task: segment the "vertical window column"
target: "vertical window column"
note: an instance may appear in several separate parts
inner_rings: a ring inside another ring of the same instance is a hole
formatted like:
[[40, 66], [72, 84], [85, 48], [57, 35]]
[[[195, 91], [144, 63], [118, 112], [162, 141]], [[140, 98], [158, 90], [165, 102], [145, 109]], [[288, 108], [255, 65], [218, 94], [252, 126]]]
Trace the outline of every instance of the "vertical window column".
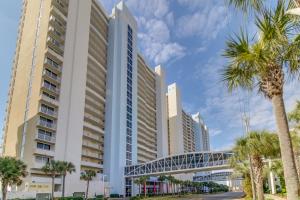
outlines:
[[126, 113], [127, 111], [126, 118], [126, 127], [127, 125], [126, 132], [126, 165], [131, 165], [132, 163], [132, 76], [133, 60], [132, 56], [133, 52], [132, 44], [133, 46], [132, 29], [128, 24], [127, 33], [127, 102]]

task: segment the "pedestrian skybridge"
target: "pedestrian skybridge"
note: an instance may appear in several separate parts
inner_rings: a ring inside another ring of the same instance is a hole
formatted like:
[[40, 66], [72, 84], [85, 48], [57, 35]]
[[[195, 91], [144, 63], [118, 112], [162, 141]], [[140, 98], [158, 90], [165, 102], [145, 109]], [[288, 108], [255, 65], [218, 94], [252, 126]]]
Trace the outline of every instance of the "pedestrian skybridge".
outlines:
[[230, 168], [228, 161], [230, 157], [231, 157], [233, 153], [229, 151], [220, 151], [216, 152], [194, 152], [177, 155], [173, 155], [166, 157], [157, 159], [146, 163], [134, 165], [126, 166], [124, 174], [125, 177], [132, 177], [149, 176], [147, 175], [156, 176], [170, 174], [176, 174], [197, 172], [204, 171], [218, 170]]
[[243, 179], [242, 176], [238, 176], [232, 177], [233, 172], [229, 171], [224, 171], [224, 172], [208, 173], [210, 174], [197, 175], [193, 177], [193, 181], [200, 182], [218, 181], [226, 181], [230, 179], [238, 180], [242, 180]]

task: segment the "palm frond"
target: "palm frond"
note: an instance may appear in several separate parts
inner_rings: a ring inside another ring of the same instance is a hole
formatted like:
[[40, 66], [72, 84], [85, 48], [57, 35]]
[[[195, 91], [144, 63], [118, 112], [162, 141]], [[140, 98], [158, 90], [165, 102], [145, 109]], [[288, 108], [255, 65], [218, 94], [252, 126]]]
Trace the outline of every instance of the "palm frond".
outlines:
[[263, 8], [263, 4], [264, 0], [229, 0], [228, 3], [238, 9], [241, 9], [243, 12], [248, 13], [250, 11], [259, 11]]

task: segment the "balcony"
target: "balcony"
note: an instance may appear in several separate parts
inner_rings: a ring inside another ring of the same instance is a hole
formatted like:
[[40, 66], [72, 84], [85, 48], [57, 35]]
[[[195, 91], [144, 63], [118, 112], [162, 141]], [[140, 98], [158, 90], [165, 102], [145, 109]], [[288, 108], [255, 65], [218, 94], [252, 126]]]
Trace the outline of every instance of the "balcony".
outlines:
[[52, 122], [53, 123], [41, 120], [38, 120], [37, 126], [38, 125], [42, 127], [54, 130], [56, 129], [56, 123]]
[[54, 117], [57, 117], [57, 112], [53, 110], [45, 108], [46, 107], [40, 107], [40, 112], [47, 115]]
[[39, 133], [37, 133], [36, 138], [37, 139], [48, 142], [53, 143], [55, 143], [56, 139], [54, 136], [50, 136], [45, 134]]
[[84, 166], [98, 168], [103, 168], [103, 165], [98, 163], [91, 162], [85, 161], [81, 161], [81, 165]]
[[99, 153], [87, 152], [86, 151], [84, 152], [83, 150], [82, 155], [83, 156], [84, 156], [96, 159], [102, 159], [100, 154]]
[[42, 86], [44, 88], [51, 92], [56, 93], [54, 94], [59, 94], [59, 88], [55, 87], [52, 86], [44, 82]]
[[83, 143], [83, 147], [84, 145], [85, 147], [94, 149], [98, 151], [103, 151], [103, 147], [99, 144], [97, 144], [89, 142], [84, 141]]
[[56, 28], [58, 28], [60, 31], [65, 32], [66, 27], [66, 23], [62, 17], [56, 12], [56, 9], [52, 9], [51, 12], [50, 20], [50, 24]]
[[34, 166], [34, 168], [40, 169], [45, 166], [47, 162], [39, 162], [35, 161]]
[[54, 39], [50, 37], [48, 37], [47, 42], [48, 48], [49, 48], [53, 51], [60, 56], [63, 56], [64, 50], [63, 44], [62, 46], [58, 41], [57, 41]]
[[67, 5], [61, 1], [55, 0], [53, 2], [52, 0], [52, 5], [57, 9], [65, 16], [67, 16]]
[[59, 73], [63, 70], [60, 69], [62, 68], [61, 65], [57, 64], [57, 63], [50, 59], [48, 59], [46, 58], [44, 63], [46, 67], [48, 67], [56, 72], [60, 72]]
[[51, 156], [49, 157], [54, 157], [55, 156], [55, 152], [54, 149], [47, 150], [43, 149], [35, 148], [35, 154], [44, 155]]
[[53, 99], [43, 94], [42, 93], [41, 98], [42, 100], [53, 105], [57, 107], [59, 104], [58, 100], [57, 99]]
[[61, 80], [59, 76], [55, 75], [52, 73], [46, 70], [44, 70], [43, 73], [44, 76], [49, 78], [49, 79], [54, 81], [58, 83], [60, 83], [60, 79]]

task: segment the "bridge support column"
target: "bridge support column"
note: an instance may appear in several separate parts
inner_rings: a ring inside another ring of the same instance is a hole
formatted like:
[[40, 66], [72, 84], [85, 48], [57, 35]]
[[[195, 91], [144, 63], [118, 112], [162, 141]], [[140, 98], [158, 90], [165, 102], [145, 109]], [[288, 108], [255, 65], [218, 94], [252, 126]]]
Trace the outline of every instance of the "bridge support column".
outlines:
[[233, 183], [232, 179], [229, 179], [228, 182], [229, 187], [229, 191], [233, 191]]
[[[270, 170], [269, 177], [269, 183], [270, 189], [272, 194], [276, 194], [276, 190], [275, 179], [274, 172], [273, 172]], [[269, 170], [271, 167], [272, 165], [272, 161], [270, 160], [268, 162], [269, 166]]]

